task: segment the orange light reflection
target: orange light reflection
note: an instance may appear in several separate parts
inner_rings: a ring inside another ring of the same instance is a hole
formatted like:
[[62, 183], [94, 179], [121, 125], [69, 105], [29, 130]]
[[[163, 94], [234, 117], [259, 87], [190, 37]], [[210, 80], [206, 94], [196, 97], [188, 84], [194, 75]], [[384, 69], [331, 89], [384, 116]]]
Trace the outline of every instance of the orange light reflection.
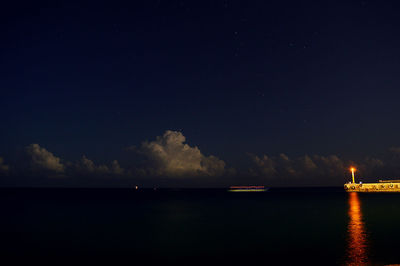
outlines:
[[349, 192], [349, 208], [348, 212], [349, 218], [348, 231], [347, 260], [347, 265], [363, 265], [367, 264], [368, 258], [367, 254], [368, 242], [365, 227], [363, 220], [360, 201], [359, 196], [357, 192]]

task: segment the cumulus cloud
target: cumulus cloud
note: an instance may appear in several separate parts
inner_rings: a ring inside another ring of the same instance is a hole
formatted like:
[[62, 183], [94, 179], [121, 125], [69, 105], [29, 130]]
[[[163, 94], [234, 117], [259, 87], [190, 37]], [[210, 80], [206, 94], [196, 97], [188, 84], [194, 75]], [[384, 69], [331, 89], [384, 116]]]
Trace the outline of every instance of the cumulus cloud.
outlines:
[[118, 160], [114, 160], [111, 164], [111, 168], [106, 165], [95, 165], [95, 163], [84, 155], [83, 155], [81, 159], [77, 162], [75, 164], [71, 164], [69, 165], [73, 170], [74, 174], [83, 175], [105, 175], [112, 174], [121, 175], [124, 173], [124, 169], [120, 166]]
[[112, 161], [111, 166], [111, 173], [115, 174], [120, 175], [124, 174], [125, 171], [124, 170], [120, 165], [118, 161], [117, 160], [113, 160], [115, 161]]
[[85, 173], [105, 173], [109, 171], [109, 169], [106, 165], [102, 165], [96, 166], [93, 161], [89, 159], [84, 155], [83, 155], [81, 159], [75, 165], [75, 166], [78, 171], [78, 172]]
[[4, 160], [1, 156], [0, 159], [0, 175], [4, 175], [8, 173], [9, 170], [9, 166], [4, 163]]
[[40, 147], [39, 144], [31, 144], [25, 148], [25, 155], [29, 169], [34, 172], [44, 172], [63, 173], [66, 167], [62, 164], [60, 159], [44, 148]]
[[184, 135], [180, 132], [167, 130], [162, 136], [157, 136], [155, 141], [144, 141], [139, 149], [137, 148], [138, 152], [145, 155], [148, 160], [149, 165], [146, 170], [149, 174], [161, 176], [166, 176], [170, 177], [175, 176], [218, 176], [223, 174], [225, 169], [225, 162], [212, 155], [208, 156], [203, 155], [197, 147], [192, 147], [185, 143], [186, 139]]
[[323, 156], [317, 155], [310, 156], [306, 155], [291, 160], [287, 155], [281, 154], [276, 157], [268, 157], [266, 154], [261, 157], [251, 154], [250, 155], [254, 164], [254, 166], [250, 168], [250, 172], [254, 175], [267, 177], [270, 178], [282, 177], [297, 178], [305, 177], [310, 178], [319, 176], [332, 177], [343, 176], [347, 170], [347, 166], [351, 164], [350, 162], [345, 162], [336, 155]]

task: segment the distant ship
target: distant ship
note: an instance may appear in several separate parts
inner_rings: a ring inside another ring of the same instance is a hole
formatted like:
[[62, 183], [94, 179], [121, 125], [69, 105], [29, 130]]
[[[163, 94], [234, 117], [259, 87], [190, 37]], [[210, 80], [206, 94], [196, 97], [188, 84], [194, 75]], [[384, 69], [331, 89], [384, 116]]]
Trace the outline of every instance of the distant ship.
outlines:
[[380, 180], [376, 183], [364, 183], [360, 182], [355, 184], [355, 180], [354, 173], [356, 169], [353, 167], [349, 169], [352, 173], [352, 182], [351, 182], [344, 184], [344, 189], [348, 192], [369, 192], [367, 193], [376, 192], [400, 192], [400, 180]]
[[263, 192], [268, 191], [268, 188], [266, 188], [263, 186], [230, 186], [228, 190], [230, 192]]

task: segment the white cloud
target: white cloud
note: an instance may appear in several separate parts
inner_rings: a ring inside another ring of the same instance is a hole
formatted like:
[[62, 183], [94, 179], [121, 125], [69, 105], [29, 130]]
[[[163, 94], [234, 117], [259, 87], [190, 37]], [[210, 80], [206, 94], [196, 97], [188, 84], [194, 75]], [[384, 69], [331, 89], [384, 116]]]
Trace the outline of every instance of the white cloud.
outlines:
[[52, 153], [41, 147], [37, 144], [31, 144], [25, 148], [25, 153], [26, 153], [30, 170], [37, 172], [46, 171], [48, 172], [63, 173], [65, 168], [63, 164], [60, 162], [60, 158], [56, 157]]
[[214, 176], [223, 175], [225, 168], [225, 162], [214, 156], [204, 156], [197, 147], [191, 147], [187, 144], [184, 143], [186, 139], [181, 132], [167, 130], [163, 136], [157, 136], [156, 140], [148, 142], [148, 141], [143, 142], [138, 151], [146, 156], [150, 164], [147, 170], [149, 174], [172, 177], [173, 176]]

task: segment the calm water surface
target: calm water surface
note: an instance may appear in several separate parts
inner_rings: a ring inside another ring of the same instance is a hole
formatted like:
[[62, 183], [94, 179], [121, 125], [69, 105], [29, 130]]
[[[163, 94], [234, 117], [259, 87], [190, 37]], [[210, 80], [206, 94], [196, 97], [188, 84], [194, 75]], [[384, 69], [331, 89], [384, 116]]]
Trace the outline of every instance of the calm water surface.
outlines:
[[324, 265], [380, 265], [400, 263], [400, 254], [397, 249], [400, 236], [400, 194], [368, 194], [346, 193], [340, 189], [273, 189], [265, 193], [230, 193], [223, 190], [184, 190], [180, 191], [162, 190], [157, 191], [147, 190], [138, 192], [128, 189], [0, 189], [0, 204], [2, 217], [0, 221], [2, 258], [15, 258], [26, 261], [92, 262], [109, 260], [115, 263], [134, 262], [174, 262], [181, 265], [206, 264], [212, 262], [250, 264], [262, 261], [269, 265], [317, 264]]

